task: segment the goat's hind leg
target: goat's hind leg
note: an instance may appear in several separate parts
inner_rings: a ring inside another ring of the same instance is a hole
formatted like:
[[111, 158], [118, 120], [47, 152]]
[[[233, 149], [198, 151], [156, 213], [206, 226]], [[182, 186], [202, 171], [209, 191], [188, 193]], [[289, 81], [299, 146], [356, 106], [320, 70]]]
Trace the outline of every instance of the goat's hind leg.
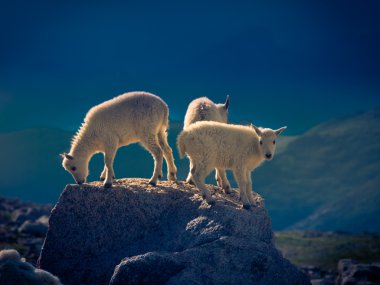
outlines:
[[159, 146], [158, 139], [157, 135], [156, 135], [151, 134], [147, 136], [145, 140], [141, 142], [146, 149], [151, 153], [154, 159], [154, 169], [153, 174], [148, 183], [155, 186], [156, 185], [159, 178], [160, 177], [162, 177], [162, 171], [163, 155], [161, 147]]
[[168, 180], [175, 181], [176, 181], [177, 168], [176, 167], [174, 163], [174, 159], [173, 157], [172, 150], [168, 144], [167, 139], [167, 135], [165, 130], [161, 130], [158, 134], [158, 141], [161, 148], [167, 164], [168, 172], [167, 176]]
[[213, 199], [204, 182], [204, 181], [207, 176], [211, 171], [211, 168], [208, 169], [208, 168], [194, 164], [191, 170], [192, 176], [193, 181], [198, 189], [199, 189], [201, 193], [203, 198], [207, 201], [208, 204], [213, 205], [215, 202], [214, 197]]

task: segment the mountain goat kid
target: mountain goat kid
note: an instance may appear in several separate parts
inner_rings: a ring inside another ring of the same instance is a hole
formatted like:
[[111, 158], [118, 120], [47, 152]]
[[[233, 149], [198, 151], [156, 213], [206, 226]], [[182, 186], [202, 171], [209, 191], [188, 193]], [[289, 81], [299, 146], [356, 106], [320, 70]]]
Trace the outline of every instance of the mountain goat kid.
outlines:
[[204, 121], [195, 123], [190, 126], [181, 132], [177, 141], [179, 152], [182, 158], [186, 152], [191, 162], [192, 166], [191, 171], [194, 183], [201, 192], [203, 197], [209, 204], [213, 204], [215, 201], [211, 196], [204, 183], [206, 177], [214, 167], [219, 168], [232, 169], [240, 190], [240, 195], [244, 209], [249, 209], [255, 202], [252, 193], [251, 171], [257, 167], [265, 160], [269, 160], [273, 158], [276, 146], [276, 138], [286, 127], [275, 130], [259, 128], [253, 125], [249, 126], [233, 125], [225, 124], [217, 122]]
[[162, 164], [164, 155], [168, 168], [168, 180], [176, 180], [176, 174], [177, 170], [173, 160], [172, 150], [168, 144], [166, 131], [169, 125], [168, 120], [169, 111], [168, 107], [162, 99], [155, 95], [145, 92], [129, 92], [107, 101], [90, 109], [85, 118], [84, 122], [72, 141], [71, 149], [69, 154], [62, 154], [63, 160], [62, 166], [69, 172], [70, 172], [77, 183], [81, 184], [85, 182], [88, 175], [88, 165], [89, 161], [94, 154], [100, 152], [104, 153], [104, 160], [105, 166], [100, 178], [104, 183], [104, 187], [111, 187], [114, 178], [113, 161], [118, 148], [132, 143], [139, 142], [151, 153], [154, 159], [154, 171], [149, 183], [155, 186], [158, 179], [162, 177]]
[[[228, 94], [226, 100], [224, 104], [216, 104], [212, 101], [206, 97], [199, 98], [192, 101], [189, 105], [185, 116], [184, 125], [184, 129], [188, 128], [192, 124], [198, 121], [214, 121], [223, 123], [227, 123], [228, 119], [228, 109], [230, 100]], [[216, 173], [215, 178], [217, 182], [218, 186], [224, 189], [226, 193], [230, 193], [230, 185], [228, 180], [226, 176], [225, 170], [220, 168], [216, 168]], [[192, 176], [191, 171], [190, 170], [187, 178], [186, 183], [193, 183]], [[190, 169], [192, 168], [191, 161], [190, 162]]]

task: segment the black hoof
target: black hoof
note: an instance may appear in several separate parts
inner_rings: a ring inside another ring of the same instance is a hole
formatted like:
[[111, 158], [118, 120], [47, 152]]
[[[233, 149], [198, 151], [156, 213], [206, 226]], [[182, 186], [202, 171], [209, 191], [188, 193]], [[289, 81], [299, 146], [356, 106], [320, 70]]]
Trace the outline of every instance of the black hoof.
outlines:
[[168, 180], [172, 181], [176, 181], [177, 180], [176, 173], [172, 172], [171, 171], [168, 175]]
[[105, 181], [105, 178], [100, 177], [100, 181]]
[[148, 183], [153, 186], [157, 186], [155, 185], [157, 184], [151, 181]]
[[191, 185], [195, 185], [193, 181], [191, 179], [190, 181], [186, 181], [187, 183]]
[[105, 183], [104, 186], [104, 188], [111, 188], [112, 187], [112, 183]]
[[243, 205], [243, 208], [247, 210], [251, 209], [251, 205]]

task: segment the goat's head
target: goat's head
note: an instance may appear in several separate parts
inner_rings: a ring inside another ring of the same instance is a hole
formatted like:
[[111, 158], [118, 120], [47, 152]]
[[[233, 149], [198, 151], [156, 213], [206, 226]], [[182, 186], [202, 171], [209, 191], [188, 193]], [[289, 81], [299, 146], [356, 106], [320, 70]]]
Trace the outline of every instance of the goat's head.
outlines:
[[270, 160], [274, 157], [276, 146], [276, 140], [278, 135], [287, 128], [286, 126], [280, 128], [276, 130], [274, 130], [267, 128], [259, 128], [254, 125], [250, 125], [256, 132], [259, 137], [259, 147], [264, 159], [269, 160]]
[[60, 155], [63, 159], [62, 165], [66, 171], [68, 171], [73, 177], [77, 184], [81, 184], [85, 182], [88, 175], [88, 163], [84, 160], [66, 153], [64, 153]]
[[229, 95], [227, 95], [225, 103], [216, 105], [218, 109], [219, 113], [223, 123], [227, 123], [228, 121], [228, 111], [230, 100], [230, 99]]

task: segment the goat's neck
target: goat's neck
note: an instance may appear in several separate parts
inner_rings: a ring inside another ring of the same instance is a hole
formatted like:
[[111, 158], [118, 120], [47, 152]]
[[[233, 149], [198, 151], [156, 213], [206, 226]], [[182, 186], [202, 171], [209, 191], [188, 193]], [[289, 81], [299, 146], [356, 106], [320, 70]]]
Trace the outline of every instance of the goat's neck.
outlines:
[[70, 153], [70, 154], [74, 156], [82, 159], [86, 161], [90, 161], [89, 160], [96, 151], [96, 146], [93, 139], [87, 136], [88, 135], [83, 135], [72, 147]]
[[264, 160], [263, 157], [262, 151], [259, 145], [258, 144], [256, 145], [252, 145], [252, 149], [251, 149], [249, 154], [247, 155], [250, 167], [253, 170], [262, 164]]

